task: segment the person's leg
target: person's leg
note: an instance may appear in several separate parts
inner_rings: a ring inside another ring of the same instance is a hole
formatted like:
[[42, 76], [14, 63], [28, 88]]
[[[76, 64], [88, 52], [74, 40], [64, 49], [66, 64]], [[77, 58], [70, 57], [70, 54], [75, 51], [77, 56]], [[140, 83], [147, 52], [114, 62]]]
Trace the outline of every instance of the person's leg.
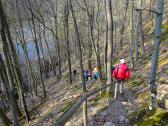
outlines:
[[122, 82], [122, 95], [124, 92], [124, 79]]
[[118, 80], [115, 85], [115, 86], [114, 99], [116, 99], [118, 97], [119, 91], [120, 80]]
[[93, 77], [95, 81], [96, 79], [95, 73], [94, 72]]
[[122, 79], [119, 86], [119, 93], [122, 94]]
[[121, 80], [120, 87], [120, 94], [123, 94], [124, 86], [124, 80]]
[[117, 97], [117, 92], [118, 82], [116, 82], [115, 87], [114, 95], [114, 99], [118, 98]]
[[97, 72], [93, 75], [95, 76], [95, 80], [99, 79], [98, 78], [98, 73]]
[[86, 76], [86, 81], [88, 81], [88, 76]]

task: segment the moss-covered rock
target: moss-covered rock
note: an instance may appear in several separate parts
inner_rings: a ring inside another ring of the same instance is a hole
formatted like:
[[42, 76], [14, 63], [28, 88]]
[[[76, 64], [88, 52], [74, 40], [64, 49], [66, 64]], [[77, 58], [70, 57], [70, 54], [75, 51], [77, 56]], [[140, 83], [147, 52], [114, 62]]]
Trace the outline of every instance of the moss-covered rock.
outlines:
[[148, 109], [143, 109], [136, 112], [132, 114], [131, 123], [134, 126], [166, 126], [168, 122], [167, 117], [168, 119], [168, 113], [163, 110], [164, 109], [159, 108], [157, 109], [152, 111], [146, 110]]

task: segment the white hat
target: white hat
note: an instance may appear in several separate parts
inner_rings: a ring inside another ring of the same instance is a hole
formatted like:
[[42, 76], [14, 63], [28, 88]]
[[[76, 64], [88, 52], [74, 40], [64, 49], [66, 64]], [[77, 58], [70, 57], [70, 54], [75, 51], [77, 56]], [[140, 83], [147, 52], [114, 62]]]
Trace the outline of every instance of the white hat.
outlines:
[[122, 59], [120, 61], [121, 64], [125, 63], [125, 61], [126, 60]]

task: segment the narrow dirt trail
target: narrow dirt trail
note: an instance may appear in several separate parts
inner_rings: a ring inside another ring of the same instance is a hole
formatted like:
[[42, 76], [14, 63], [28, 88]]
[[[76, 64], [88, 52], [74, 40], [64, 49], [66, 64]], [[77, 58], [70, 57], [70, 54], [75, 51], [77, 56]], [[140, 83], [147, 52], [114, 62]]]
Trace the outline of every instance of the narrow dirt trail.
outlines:
[[129, 120], [130, 114], [136, 110], [137, 108], [136, 100], [133, 93], [127, 88], [126, 88], [123, 96], [119, 96], [116, 100], [112, 100], [110, 103], [110, 104], [105, 111], [101, 112], [90, 120], [89, 125], [90, 126], [131, 126]]

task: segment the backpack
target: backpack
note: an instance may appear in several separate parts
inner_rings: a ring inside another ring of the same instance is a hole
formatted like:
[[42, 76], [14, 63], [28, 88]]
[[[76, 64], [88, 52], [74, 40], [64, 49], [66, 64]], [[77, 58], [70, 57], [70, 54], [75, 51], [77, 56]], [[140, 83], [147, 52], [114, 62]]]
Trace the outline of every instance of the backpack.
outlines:
[[[117, 79], [118, 72], [120, 71], [120, 65], [117, 65], [114, 70], [113, 74], [113, 78], [114, 77]], [[125, 77], [122, 79], [130, 79], [130, 71], [128, 67], [125, 72]]]

